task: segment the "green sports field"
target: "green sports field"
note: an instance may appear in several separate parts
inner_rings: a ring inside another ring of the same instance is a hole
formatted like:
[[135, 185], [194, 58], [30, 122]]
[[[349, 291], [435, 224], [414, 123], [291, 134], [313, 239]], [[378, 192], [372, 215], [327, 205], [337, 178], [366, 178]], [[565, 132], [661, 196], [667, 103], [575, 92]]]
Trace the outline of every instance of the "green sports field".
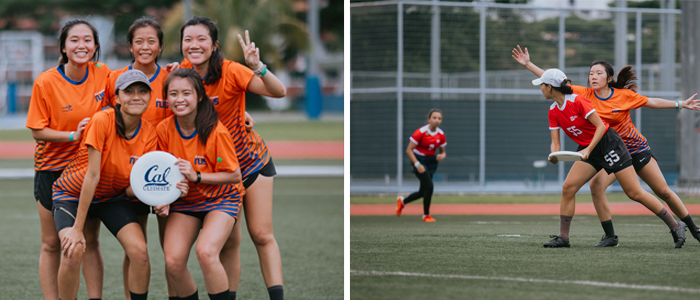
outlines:
[[621, 245], [615, 248], [598, 248], [592, 247], [604, 233], [596, 216], [575, 216], [571, 231], [571, 248], [545, 249], [541, 244], [550, 239], [549, 234], [558, 234], [558, 216], [436, 216], [437, 223], [423, 223], [418, 216], [351, 216], [351, 299], [358, 299], [618, 299], [700, 299], [700, 244], [688, 234], [689, 239], [683, 249], [674, 249], [672, 238], [665, 225], [654, 216], [615, 216], [613, 220]]
[[[274, 205], [274, 221], [275, 235], [279, 245], [283, 263], [285, 295], [288, 299], [343, 299], [343, 181], [341, 177], [325, 178], [275, 178]], [[0, 202], [2, 206], [0, 213], [0, 258], [0, 299], [42, 299], [38, 274], [38, 260], [40, 245], [40, 232], [36, 204], [33, 198], [32, 179], [22, 180], [0, 180]], [[267, 293], [261, 273], [256, 252], [244, 224], [244, 233], [241, 247], [242, 277], [238, 291], [239, 299], [267, 299]], [[105, 269], [103, 299], [123, 299], [122, 273], [121, 268], [123, 252], [115, 238], [103, 226], [100, 239]], [[151, 216], [148, 227], [149, 251], [152, 269], [149, 299], [168, 299], [164, 278], [164, 264], [162, 252], [158, 244], [155, 217]], [[191, 253], [189, 267], [199, 288], [200, 299], [208, 299], [196, 255]], [[84, 282], [82, 281], [78, 299], [87, 299]]]

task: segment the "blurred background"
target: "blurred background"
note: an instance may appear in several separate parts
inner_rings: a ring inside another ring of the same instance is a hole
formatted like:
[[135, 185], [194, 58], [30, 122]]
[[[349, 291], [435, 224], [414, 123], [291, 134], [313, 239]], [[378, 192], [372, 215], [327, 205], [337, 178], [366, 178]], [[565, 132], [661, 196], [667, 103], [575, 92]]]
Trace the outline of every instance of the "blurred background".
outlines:
[[162, 65], [183, 59], [179, 49], [179, 30], [185, 20], [194, 15], [205, 16], [217, 22], [221, 47], [227, 59], [244, 63], [240, 45], [235, 35], [249, 30], [252, 39], [261, 50], [261, 58], [288, 87], [288, 95], [281, 99], [269, 99], [253, 94], [247, 95], [247, 110], [278, 112], [299, 112], [311, 119], [317, 119], [324, 115], [343, 115], [343, 0], [271, 0], [265, 1], [243, 0], [108, 0], [100, 1], [78, 0], [5, 0], [0, 3], [0, 116], [26, 114], [31, 93], [32, 83], [39, 73], [56, 65], [59, 57], [58, 32], [66, 20], [78, 17], [86, 18], [97, 27], [102, 45], [101, 60], [113, 70], [121, 69], [132, 62], [126, 39], [127, 30], [133, 21], [144, 15], [153, 16], [163, 27], [165, 48], [159, 61]]

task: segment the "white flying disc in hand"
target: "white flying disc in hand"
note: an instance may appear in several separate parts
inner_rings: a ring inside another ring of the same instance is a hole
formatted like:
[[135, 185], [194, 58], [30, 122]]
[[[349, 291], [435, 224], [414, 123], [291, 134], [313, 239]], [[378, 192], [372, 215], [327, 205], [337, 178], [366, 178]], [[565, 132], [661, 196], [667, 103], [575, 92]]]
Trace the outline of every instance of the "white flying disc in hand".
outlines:
[[169, 204], [175, 201], [180, 196], [181, 192], [176, 186], [178, 182], [185, 178], [180, 172], [175, 163], [177, 159], [172, 154], [161, 151], [152, 151], [141, 156], [136, 162], [132, 168], [130, 176], [130, 183], [133, 191], [137, 198], [144, 203], [153, 206], [157, 206], [163, 204]]
[[581, 161], [583, 156], [583, 154], [577, 152], [569, 151], [556, 151], [558, 152], [554, 152], [550, 153], [548, 157], [557, 157], [558, 161]]

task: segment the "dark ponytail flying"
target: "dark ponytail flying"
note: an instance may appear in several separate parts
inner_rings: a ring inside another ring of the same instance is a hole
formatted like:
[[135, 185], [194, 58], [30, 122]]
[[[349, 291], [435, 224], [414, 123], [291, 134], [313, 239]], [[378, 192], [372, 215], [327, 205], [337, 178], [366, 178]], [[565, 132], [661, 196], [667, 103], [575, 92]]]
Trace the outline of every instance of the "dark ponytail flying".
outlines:
[[175, 78], [183, 78], [188, 80], [193, 88], [197, 98], [200, 99], [197, 104], [197, 110], [195, 118], [195, 128], [202, 145], [206, 145], [207, 139], [218, 122], [219, 118], [218, 114], [213, 104], [207, 95], [201, 78], [194, 70], [180, 68], [171, 73], [166, 80], [163, 93], [167, 98], [169, 83]]
[[206, 27], [212, 40], [212, 47], [215, 47], [210, 56], [208, 72], [204, 84], [209, 85], [217, 82], [221, 78], [224, 58], [223, 53], [220, 48], [216, 46], [218, 39], [218, 30], [215, 23], [211, 20], [205, 17], [201, 17], [195, 16], [188, 20], [181, 28], [180, 50], [184, 57], [182, 46], [182, 41], [184, 37], [184, 29], [189, 26], [202, 25]]
[[551, 86], [553, 89], [561, 93], [566, 95], [571, 94], [573, 94], [573, 91], [571, 85], [571, 80], [567, 78], [561, 82], [560, 87]]
[[[630, 89], [636, 93], [638, 87], [635, 81], [638, 79], [635, 74], [632, 70], [632, 66], [626, 66], [618, 73], [617, 80], [613, 80], [608, 83], [608, 86], [612, 88], [623, 89]], [[606, 83], [608, 78], [612, 78], [614, 75], [614, 70], [612, 65], [608, 62], [604, 60], [596, 60], [591, 64], [591, 68], [592, 67], [599, 64], [599, 65], [603, 66], [606, 72]]]

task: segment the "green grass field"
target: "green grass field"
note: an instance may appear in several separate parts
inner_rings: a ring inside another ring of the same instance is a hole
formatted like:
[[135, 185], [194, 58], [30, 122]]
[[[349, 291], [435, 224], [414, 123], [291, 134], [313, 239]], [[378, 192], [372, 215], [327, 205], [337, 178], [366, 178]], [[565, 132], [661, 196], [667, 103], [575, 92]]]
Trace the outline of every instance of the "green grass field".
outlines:
[[[282, 255], [285, 293], [288, 299], [343, 299], [343, 180], [339, 177], [325, 178], [275, 178], [274, 215], [275, 234]], [[0, 180], [0, 201], [2, 209], [0, 213], [0, 264], [2, 268], [0, 275], [0, 299], [42, 299], [38, 275], [38, 261], [40, 246], [40, 234], [36, 203], [33, 199], [32, 179], [22, 180]], [[257, 254], [243, 224], [243, 241], [241, 246], [242, 278], [238, 291], [239, 299], [268, 299], [267, 293], [259, 266]], [[103, 226], [100, 239], [105, 269], [103, 299], [123, 299], [123, 291], [121, 267], [123, 252], [115, 238]], [[149, 294], [149, 299], [168, 299], [164, 278], [164, 266], [163, 255], [158, 244], [155, 217], [151, 216], [148, 227], [149, 251], [152, 270]], [[188, 266], [198, 284], [200, 299], [208, 299], [196, 255], [192, 252]], [[79, 299], [88, 299], [83, 281], [79, 294]]]
[[[515, 204], [538, 203], [560, 203], [561, 198], [561, 194], [525, 195], [520, 194], [516, 195], [506, 194], [475, 194], [455, 195], [437, 194], [432, 197], [431, 204]], [[350, 204], [396, 204], [396, 199], [397, 195], [378, 195], [376, 196], [350, 196]], [[607, 193], [606, 196], [609, 202], [628, 202], [632, 201], [623, 193]], [[696, 195], [678, 195], [685, 204], [696, 204], [700, 203], [700, 198]], [[581, 193], [576, 196], [577, 203], [592, 203], [590, 194]], [[414, 203], [422, 205], [422, 199]], [[663, 200], [659, 200], [663, 203]]]
[[700, 295], [698, 257], [700, 253], [700, 244], [688, 234], [689, 239], [683, 249], [674, 249], [672, 237], [663, 223], [653, 216], [614, 216], [616, 233], [620, 238], [620, 246], [615, 248], [598, 248], [592, 247], [604, 233], [596, 216], [575, 216], [571, 231], [572, 248], [544, 249], [541, 244], [550, 239], [549, 234], [558, 234], [558, 216], [437, 216], [436, 223], [423, 223], [418, 216], [351, 216], [351, 299], [519, 299], [699, 299]]

